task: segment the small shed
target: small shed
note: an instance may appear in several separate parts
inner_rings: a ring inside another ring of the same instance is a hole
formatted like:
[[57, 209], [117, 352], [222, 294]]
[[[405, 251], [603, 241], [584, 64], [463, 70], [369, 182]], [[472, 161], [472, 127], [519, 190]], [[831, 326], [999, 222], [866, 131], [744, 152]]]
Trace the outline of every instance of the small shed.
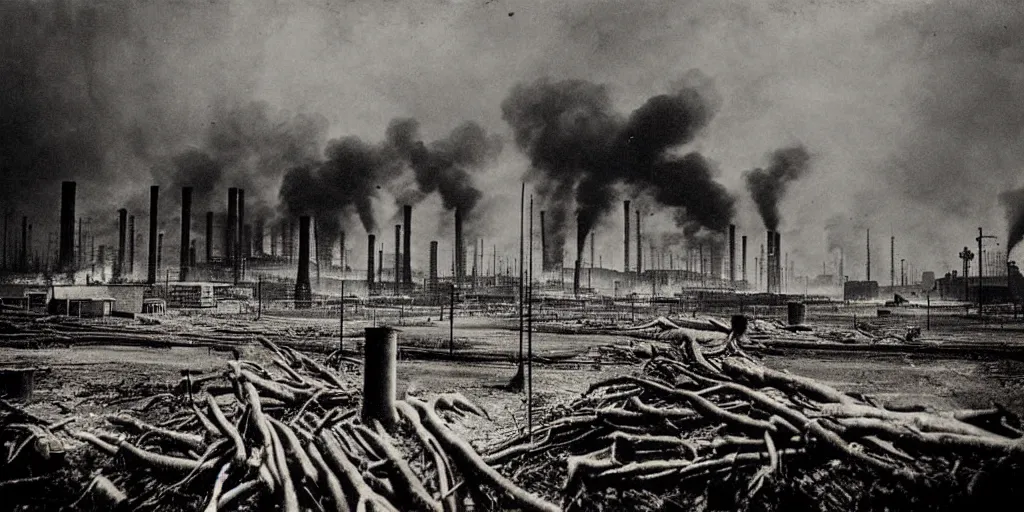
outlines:
[[54, 286], [48, 309], [50, 314], [86, 317], [105, 317], [110, 315], [113, 310], [116, 300], [107, 293], [106, 287], [100, 286]]

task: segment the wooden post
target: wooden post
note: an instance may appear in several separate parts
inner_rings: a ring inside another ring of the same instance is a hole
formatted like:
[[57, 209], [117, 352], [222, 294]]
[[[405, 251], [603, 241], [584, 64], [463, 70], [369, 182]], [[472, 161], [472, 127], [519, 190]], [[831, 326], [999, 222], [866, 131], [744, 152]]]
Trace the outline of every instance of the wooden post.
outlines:
[[397, 416], [394, 404], [396, 392], [396, 359], [398, 331], [389, 327], [365, 328], [362, 419], [366, 424], [375, 419], [381, 422], [384, 427], [390, 431], [397, 425]]

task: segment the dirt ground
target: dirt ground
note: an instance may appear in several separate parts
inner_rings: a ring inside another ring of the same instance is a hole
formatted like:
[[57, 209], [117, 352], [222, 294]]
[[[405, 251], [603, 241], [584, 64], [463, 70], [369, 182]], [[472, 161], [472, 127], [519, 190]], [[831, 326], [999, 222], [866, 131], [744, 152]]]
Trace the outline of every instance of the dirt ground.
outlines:
[[[997, 402], [1024, 416], [1024, 362], [1014, 360], [974, 359], [947, 359], [921, 356], [866, 354], [833, 354], [810, 352], [764, 357], [768, 366], [823, 380], [844, 391], [867, 394], [885, 403], [917, 403], [942, 408], [982, 408]], [[168, 349], [90, 346], [34, 350], [0, 349], [0, 367], [33, 366], [47, 369], [37, 376], [32, 410], [47, 415], [87, 414], [105, 411], [109, 402], [122, 401], [130, 405], [130, 396], [141, 397], [167, 391], [181, 378], [181, 369], [208, 372], [224, 369], [231, 355], [202, 348], [179, 347]], [[507, 328], [514, 323], [507, 320], [473, 317], [456, 319], [454, 334], [459, 346], [508, 355], [509, 363], [452, 363], [437, 361], [399, 361], [399, 395], [459, 391], [484, 406], [496, 421], [495, 430], [505, 430], [525, 420], [525, 396], [500, 389], [517, 371], [513, 362], [519, 346], [519, 333]], [[534, 370], [535, 407], [574, 399], [596, 380], [635, 371], [636, 367], [621, 365], [596, 366], [583, 364], [550, 366], [537, 364]], [[594, 346], [630, 343], [622, 336], [535, 333], [532, 340], [536, 355], [572, 350], [584, 353]], [[400, 343], [436, 344], [438, 348], [447, 346], [448, 322], [401, 326]], [[327, 330], [338, 327], [332, 319], [306, 319], [264, 318], [264, 323]], [[1008, 330], [980, 331], [975, 335], [1016, 341], [1018, 334]], [[359, 341], [354, 335], [366, 326], [353, 322], [346, 325], [347, 343]], [[259, 348], [243, 351], [243, 357], [258, 359], [267, 355]], [[337, 343], [325, 337], [323, 343]]]

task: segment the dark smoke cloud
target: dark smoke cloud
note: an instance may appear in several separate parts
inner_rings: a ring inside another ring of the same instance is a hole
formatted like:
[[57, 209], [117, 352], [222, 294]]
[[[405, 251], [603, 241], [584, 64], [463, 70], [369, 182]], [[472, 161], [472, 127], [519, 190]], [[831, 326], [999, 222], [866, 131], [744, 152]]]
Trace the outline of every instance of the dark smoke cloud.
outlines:
[[777, 150], [771, 155], [769, 168], [763, 169], [759, 168], [749, 171], [744, 174], [746, 185], [755, 203], [767, 229], [773, 231], [778, 230], [780, 222], [779, 203], [785, 195], [790, 183], [799, 179], [806, 174], [809, 168], [810, 156], [804, 146], [796, 146]]
[[[598, 221], [612, 209], [617, 186], [625, 185], [650, 195], [661, 205], [677, 208], [676, 220], [680, 227], [690, 226], [720, 232], [728, 225], [734, 214], [734, 198], [713, 179], [713, 166], [698, 153], [678, 157], [668, 151], [690, 142], [708, 124], [716, 108], [716, 102], [703, 94], [697, 86], [685, 83], [672, 93], [652, 97], [626, 118], [614, 111], [605, 86], [581, 80], [552, 81], [541, 79], [533, 83], [516, 85], [502, 104], [503, 118], [512, 126], [517, 144], [530, 157], [532, 168], [530, 177], [541, 181], [540, 194], [549, 211], [550, 227], [546, 226], [556, 254], [562, 252], [569, 220], [567, 199], [571, 193], [576, 203], [577, 237], [577, 257], [583, 249], [583, 242]], [[698, 78], [707, 83], [699, 73], [691, 72], [688, 81]]]
[[1008, 227], [1007, 242], [1007, 256], [1024, 238], [1024, 188], [1020, 188], [1002, 193], [998, 197], [1005, 208]]
[[[217, 117], [217, 108], [248, 97], [261, 70], [262, 46], [251, 42], [266, 32], [271, 6], [267, 0], [258, 0], [239, 8], [222, 3], [204, 3], [59, 0], [10, 0], [0, 4], [0, 109], [0, 207], [29, 217], [40, 234], [56, 228], [61, 180], [78, 181], [76, 214], [94, 221], [89, 225], [98, 245], [113, 243], [116, 230], [116, 209], [123, 207], [136, 216], [137, 232], [145, 234], [149, 184], [161, 184], [162, 226], [178, 230], [162, 206], [178, 204], [180, 193], [166, 190], [177, 185], [179, 166], [208, 166], [201, 156], [176, 153], [197, 142], [192, 138]], [[169, 266], [176, 261], [177, 235], [164, 236]], [[249, 16], [242, 31], [237, 16]], [[135, 257], [145, 259], [145, 247]], [[216, 165], [217, 153], [209, 155]], [[202, 143], [196, 151], [207, 151]]]
[[353, 213], [357, 215], [367, 232], [376, 232], [378, 228], [373, 209], [372, 200], [379, 197], [379, 190], [401, 172], [401, 164], [397, 153], [385, 144], [375, 145], [364, 142], [355, 136], [329, 141], [324, 160], [295, 167], [286, 172], [280, 190], [280, 199], [284, 213], [290, 216], [310, 215], [315, 218], [320, 229], [318, 235], [326, 238], [320, 242], [332, 242], [341, 229], [343, 216]]
[[488, 135], [484, 129], [474, 122], [467, 122], [453, 130], [447, 137], [428, 144], [422, 141], [419, 132], [419, 123], [414, 119], [397, 119], [392, 121], [387, 130], [387, 141], [405, 158], [412, 169], [418, 189], [412, 195], [408, 192], [399, 196], [399, 201], [414, 204], [425, 196], [436, 192], [441, 197], [445, 210], [461, 209], [465, 214], [473, 210], [482, 196], [482, 192], [473, 185], [472, 172], [478, 171], [493, 160], [500, 152], [503, 144], [497, 135]]
[[[366, 142], [356, 137], [348, 137], [328, 142], [324, 159], [291, 168], [285, 175], [279, 195], [283, 212], [290, 216], [309, 215], [316, 217], [321, 246], [329, 246], [336, 241], [347, 215], [355, 213], [366, 231], [372, 233], [379, 229], [373, 203], [384, 191], [393, 194], [401, 202], [414, 204], [426, 196], [435, 193], [440, 196], [446, 209], [462, 208], [467, 213], [475, 207], [483, 193], [473, 186], [472, 171], [478, 170], [494, 159], [501, 147], [500, 140], [488, 134], [474, 122], [465, 123], [451, 132], [448, 137], [428, 144], [420, 139], [418, 121], [406, 118], [392, 120], [383, 141], [375, 144]], [[409, 188], [409, 183], [402, 178], [411, 167], [416, 188]]]
[[245, 216], [255, 222], [259, 217], [269, 221], [274, 216], [278, 198], [275, 194], [287, 169], [317, 161], [326, 138], [328, 122], [323, 116], [292, 113], [274, 108], [264, 102], [252, 102], [233, 108], [222, 108], [217, 110], [204, 134], [201, 147], [193, 147], [171, 157], [170, 165], [161, 166], [157, 173], [158, 183], [170, 184], [172, 201], [180, 200], [180, 187], [191, 186], [195, 189], [194, 211], [221, 211], [227, 207], [227, 187], [237, 187], [246, 190]]

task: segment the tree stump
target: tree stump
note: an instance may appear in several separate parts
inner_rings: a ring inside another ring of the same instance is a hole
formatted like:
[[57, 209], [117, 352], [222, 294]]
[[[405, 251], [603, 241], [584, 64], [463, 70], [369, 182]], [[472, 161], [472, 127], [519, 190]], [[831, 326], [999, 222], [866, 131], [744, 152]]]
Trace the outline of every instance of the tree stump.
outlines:
[[374, 419], [380, 421], [384, 427], [390, 431], [397, 425], [397, 413], [394, 405], [396, 394], [396, 362], [398, 331], [389, 327], [365, 328], [362, 420], [367, 423]]

